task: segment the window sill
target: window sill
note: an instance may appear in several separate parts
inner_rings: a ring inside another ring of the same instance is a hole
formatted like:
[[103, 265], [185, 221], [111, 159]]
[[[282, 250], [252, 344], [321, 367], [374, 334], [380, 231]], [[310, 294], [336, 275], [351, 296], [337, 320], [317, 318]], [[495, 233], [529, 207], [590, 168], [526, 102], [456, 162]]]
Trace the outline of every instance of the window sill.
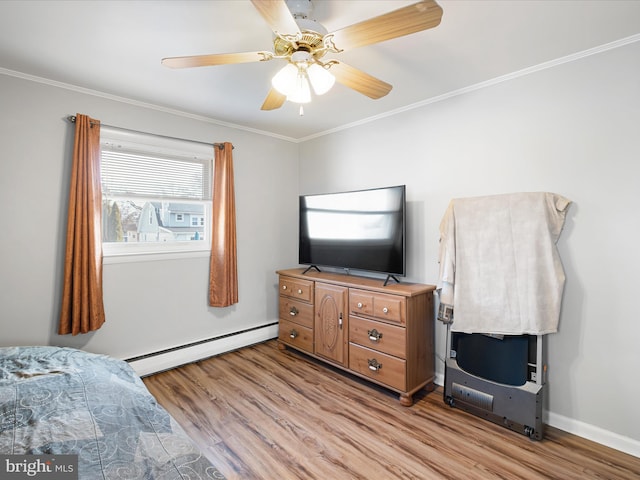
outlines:
[[152, 252], [142, 253], [138, 252], [132, 253], [103, 254], [103, 265], [113, 264], [147, 262], [174, 260], [193, 258], [204, 258], [210, 256], [210, 250], [202, 250], [200, 251], [190, 251]]

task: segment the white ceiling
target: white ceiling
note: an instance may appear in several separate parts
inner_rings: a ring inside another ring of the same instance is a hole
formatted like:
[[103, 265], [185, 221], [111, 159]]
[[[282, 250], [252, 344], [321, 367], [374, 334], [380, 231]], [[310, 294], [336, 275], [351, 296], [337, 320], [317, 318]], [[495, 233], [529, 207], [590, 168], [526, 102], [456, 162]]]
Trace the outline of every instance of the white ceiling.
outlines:
[[[330, 56], [394, 85], [390, 94], [376, 101], [338, 84], [328, 93], [305, 106], [305, 114], [300, 118], [297, 105], [288, 102], [278, 111], [260, 111], [274, 73], [284, 65], [284, 60], [175, 70], [160, 65], [163, 57], [272, 50], [272, 31], [248, 0], [180, 1], [0, 1], [0, 73], [39, 78], [175, 110], [292, 139], [300, 139], [407, 108], [517, 72], [551, 64], [558, 60], [576, 57], [640, 39], [640, 0], [438, 0], [444, 11], [441, 24], [433, 29]], [[313, 0], [313, 16], [330, 31], [412, 4], [415, 0]]]

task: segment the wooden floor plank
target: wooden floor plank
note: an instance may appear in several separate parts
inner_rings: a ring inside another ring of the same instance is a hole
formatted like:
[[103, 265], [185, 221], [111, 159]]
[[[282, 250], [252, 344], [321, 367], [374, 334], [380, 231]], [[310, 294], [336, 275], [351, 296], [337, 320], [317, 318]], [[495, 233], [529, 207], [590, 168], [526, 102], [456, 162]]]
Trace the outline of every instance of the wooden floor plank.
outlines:
[[542, 442], [534, 440], [444, 404], [441, 387], [430, 393], [418, 391], [410, 408], [399, 405], [397, 394], [335, 369], [292, 350], [279, 351], [274, 340], [147, 377], [143, 380], [157, 399], [176, 419], [228, 479], [302, 479], [306, 480], [375, 479], [391, 480], [398, 479], [603, 479], [638, 480], [640, 476], [640, 459], [549, 427]]

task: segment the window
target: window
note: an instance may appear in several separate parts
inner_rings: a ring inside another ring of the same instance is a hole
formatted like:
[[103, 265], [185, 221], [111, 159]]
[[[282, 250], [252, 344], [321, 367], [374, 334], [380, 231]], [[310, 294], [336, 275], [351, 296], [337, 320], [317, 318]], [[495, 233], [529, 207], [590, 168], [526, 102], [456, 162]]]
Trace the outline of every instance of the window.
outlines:
[[101, 131], [101, 168], [103, 203], [103, 251], [105, 256], [125, 254], [161, 253], [191, 251], [207, 251], [210, 247], [211, 189], [211, 173], [213, 161], [213, 146], [204, 144], [138, 133], [102, 126]]
[[194, 226], [204, 226], [205, 222], [204, 217], [202, 216], [191, 215], [191, 225]]

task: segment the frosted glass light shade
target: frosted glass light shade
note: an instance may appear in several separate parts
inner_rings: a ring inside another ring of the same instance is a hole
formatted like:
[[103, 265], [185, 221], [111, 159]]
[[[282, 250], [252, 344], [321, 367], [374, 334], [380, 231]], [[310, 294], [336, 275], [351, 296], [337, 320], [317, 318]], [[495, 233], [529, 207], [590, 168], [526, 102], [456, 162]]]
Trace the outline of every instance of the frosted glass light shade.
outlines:
[[309, 83], [306, 73], [304, 69], [299, 69], [296, 76], [295, 87], [291, 93], [287, 95], [287, 100], [297, 103], [309, 103], [311, 100], [311, 95]]
[[335, 82], [335, 77], [326, 69], [315, 63], [312, 63], [307, 69], [308, 76], [314, 91], [316, 95], [322, 95], [331, 89]]
[[272, 86], [280, 93], [287, 96], [293, 93], [296, 87], [296, 81], [298, 74], [298, 68], [292, 64], [289, 63], [279, 71], [272, 79]]
[[321, 95], [327, 92], [332, 87], [335, 82], [335, 77], [323, 67], [315, 63], [309, 64], [302, 61], [298, 63], [289, 63], [279, 71], [276, 74], [272, 79], [272, 86], [279, 92], [287, 97], [287, 100], [297, 103], [309, 103], [311, 100], [311, 86], [317, 95]]

